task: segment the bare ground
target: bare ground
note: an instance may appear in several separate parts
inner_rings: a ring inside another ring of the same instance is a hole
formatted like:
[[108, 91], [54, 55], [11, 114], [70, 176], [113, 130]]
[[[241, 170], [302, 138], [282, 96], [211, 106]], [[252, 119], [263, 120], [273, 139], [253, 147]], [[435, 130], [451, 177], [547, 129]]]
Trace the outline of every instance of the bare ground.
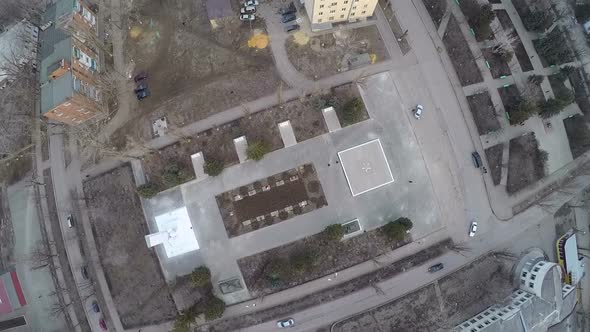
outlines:
[[333, 331], [340, 332], [373, 331], [448, 331], [464, 320], [482, 311], [501, 300], [512, 292], [511, 277], [511, 267], [513, 262], [496, 258], [492, 253], [472, 263], [468, 266], [425, 287], [401, 298], [333, 325]]
[[508, 169], [507, 192], [510, 194], [514, 193], [535, 182], [545, 176], [545, 163], [538, 143], [533, 132], [510, 140]]
[[135, 188], [130, 167], [124, 166], [90, 180], [84, 183], [84, 191], [89, 210], [90, 219], [100, 258], [112, 296], [124, 327], [128, 328], [163, 322], [174, 318], [177, 311], [160, 269], [155, 253], [147, 248], [144, 237], [149, 233]]
[[179, 126], [207, 117], [213, 114], [276, 92], [280, 80], [274, 66], [270, 50], [249, 48], [247, 44], [248, 39], [256, 33], [265, 33], [265, 25], [263, 19], [257, 19], [251, 26], [238, 20], [239, 3], [233, 0], [232, 7], [236, 12], [236, 16], [222, 21], [220, 27], [213, 30], [207, 16], [205, 1], [180, 0], [166, 3], [155, 1], [142, 0], [135, 3], [130, 15], [129, 24], [129, 32], [126, 42], [127, 59], [135, 61], [135, 72], [145, 70], [149, 75], [148, 82], [151, 93], [150, 97], [140, 102], [136, 110], [136, 117], [119, 130], [120, 135], [134, 135], [143, 139], [151, 137], [151, 121], [166, 114], [171, 125]]
[[524, 47], [520, 39], [521, 38], [517, 38], [512, 44], [517, 60], [519, 63], [523, 72], [527, 72], [533, 70], [534, 68]]
[[486, 61], [489, 63], [492, 76], [495, 79], [499, 78], [503, 76], [510, 76], [511, 74], [510, 68], [507, 62], [502, 59], [502, 58], [498, 56], [493, 53], [492, 48], [486, 48], [481, 50]]
[[218, 332], [235, 330], [273, 319], [278, 319], [294, 312], [300, 311], [325, 302], [332, 301], [352, 293], [376, 283], [393, 277], [412, 267], [420, 265], [441, 255], [448, 251], [453, 242], [449, 238], [415, 254], [383, 267], [375, 271], [337, 285], [333, 287], [275, 307], [236, 318], [231, 318], [219, 321], [211, 324], [198, 327], [197, 331], [202, 332], [206, 331], [211, 332]]
[[489, 93], [486, 91], [474, 95], [468, 96], [467, 99], [477, 127], [479, 135], [484, 135], [490, 132], [500, 129], [500, 124], [497, 118], [495, 109], [490, 97]]
[[500, 143], [493, 146], [486, 149], [485, 148], [485, 152], [494, 185], [498, 185], [501, 181], [502, 171], [502, 159], [504, 143]]
[[[322, 232], [294, 242], [257, 254], [239, 259], [238, 264], [249, 290], [253, 297], [258, 297], [274, 293], [284, 289], [290, 288], [358, 264], [409, 243], [409, 238], [401, 242], [389, 241], [383, 234], [379, 228], [342, 241], [330, 241], [325, 239]], [[311, 251], [316, 257], [315, 264], [303, 274], [293, 273], [286, 277], [281, 279], [279, 283], [275, 283], [268, 277], [265, 270], [270, 262], [275, 259], [287, 259], [293, 255], [304, 251]]]
[[509, 113], [513, 112], [520, 101], [521, 100], [520, 93], [516, 85], [509, 85], [511, 86], [499, 88], [497, 89], [503, 103], [505, 111]]
[[563, 120], [571, 151], [574, 159], [578, 157], [590, 149], [590, 127], [588, 126], [588, 122], [581, 116], [577, 115], [573, 117], [567, 118]]
[[499, 20], [500, 23], [502, 27], [507, 34], [511, 33], [514, 28], [514, 26], [508, 14], [505, 10], [495, 10], [494, 12]]
[[458, 24], [454, 16], [452, 16], [449, 21], [443, 40], [444, 45], [456, 71], [462, 86], [465, 86], [484, 81], [478, 67]]
[[293, 36], [287, 39], [286, 44], [287, 52], [289, 60], [299, 72], [312, 79], [319, 79], [336, 74], [340, 72], [348, 70], [348, 65], [345, 60], [346, 57], [364, 53], [373, 54], [376, 56], [376, 62], [382, 61], [389, 58], [389, 54], [375, 25], [371, 25], [364, 27], [345, 30], [341, 30], [331, 33], [327, 33], [317, 36], [311, 36], [309, 42], [304, 45], [300, 45], [295, 42]]
[[438, 28], [446, 11], [447, 7], [447, 2], [439, 0], [423, 0], [425, 6], [436, 28]]

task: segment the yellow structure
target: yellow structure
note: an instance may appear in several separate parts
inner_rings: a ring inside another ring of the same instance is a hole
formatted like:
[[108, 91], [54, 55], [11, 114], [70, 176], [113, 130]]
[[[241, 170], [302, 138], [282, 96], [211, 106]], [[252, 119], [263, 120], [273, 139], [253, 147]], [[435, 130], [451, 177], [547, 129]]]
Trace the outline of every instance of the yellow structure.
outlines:
[[377, 4], [377, 0], [305, 0], [305, 7], [311, 22], [312, 30], [318, 30], [330, 28], [333, 23], [349, 21], [355, 21], [365, 19], [373, 15], [375, 9]]

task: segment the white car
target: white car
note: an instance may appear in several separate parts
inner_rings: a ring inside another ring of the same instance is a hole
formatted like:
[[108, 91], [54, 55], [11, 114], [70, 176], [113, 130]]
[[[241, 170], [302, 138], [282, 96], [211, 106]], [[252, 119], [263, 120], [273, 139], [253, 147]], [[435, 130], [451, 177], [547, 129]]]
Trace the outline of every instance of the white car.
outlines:
[[476, 221], [472, 221], [470, 225], [469, 232], [469, 237], [474, 237], [477, 230], [477, 227], [478, 225]]
[[254, 6], [245, 6], [240, 9], [240, 12], [243, 14], [247, 14], [254, 13], [256, 11], [256, 7]]
[[251, 21], [255, 20], [255, 15], [253, 14], [241, 14], [240, 16], [240, 20], [245, 21]]
[[257, 0], [249, 0], [244, 3], [245, 6], [257, 6], [259, 5], [259, 1]]
[[277, 326], [280, 328], [293, 327], [294, 325], [294, 321], [292, 318], [288, 318], [288, 319], [281, 320], [277, 322]]
[[414, 116], [416, 119], [420, 119], [423, 111], [423, 106], [419, 104], [418, 104], [414, 112]]

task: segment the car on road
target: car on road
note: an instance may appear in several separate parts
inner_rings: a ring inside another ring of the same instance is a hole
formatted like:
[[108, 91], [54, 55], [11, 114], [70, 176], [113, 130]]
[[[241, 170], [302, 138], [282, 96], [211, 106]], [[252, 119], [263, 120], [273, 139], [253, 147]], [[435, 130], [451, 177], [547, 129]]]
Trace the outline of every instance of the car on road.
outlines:
[[148, 89], [144, 89], [136, 92], [136, 96], [138, 100], [142, 100], [150, 96], [150, 91]]
[[249, 0], [244, 3], [244, 6], [257, 6], [259, 5], [259, 1], [257, 0]]
[[89, 277], [88, 271], [86, 266], [82, 266], [84, 267], [81, 267], [81, 273], [82, 277], [86, 280], [90, 278]]
[[474, 151], [472, 154], [472, 158], [474, 165], [476, 168], [480, 168], [482, 166], [482, 162], [481, 157], [477, 151]]
[[442, 270], [444, 267], [443, 263], [438, 263], [434, 265], [433, 265], [428, 268], [428, 272], [433, 273]]
[[240, 20], [245, 21], [251, 21], [255, 20], [255, 15], [253, 14], [241, 14], [240, 16]]
[[141, 91], [144, 90], [146, 90], [148, 87], [147, 82], [143, 81], [134, 89], [134, 93], [136, 93], [136, 94]]
[[416, 107], [416, 109], [414, 111], [414, 116], [416, 119], [420, 119], [423, 111], [423, 106], [420, 104], [419, 103]]
[[294, 320], [291, 318], [287, 318], [289, 319], [284, 319], [277, 322], [277, 326], [280, 328], [293, 327], [294, 325]]
[[296, 15], [294, 14], [286, 14], [288, 15], [283, 15], [281, 21], [283, 23], [287, 23], [292, 21], [296, 19]]
[[284, 31], [288, 33], [291, 32], [299, 30], [300, 26], [298, 24], [294, 24], [292, 25], [286, 26], [284, 29]]
[[245, 6], [240, 9], [240, 11], [242, 14], [246, 14], [255, 13], [256, 11], [256, 7], [254, 6]]
[[107, 327], [105, 320], [102, 317], [99, 321], [99, 325], [100, 327], [103, 331], [107, 331], [108, 330]]
[[71, 214], [68, 214], [66, 218], [68, 227], [71, 228], [74, 226], [74, 222], [73, 218]]
[[97, 302], [95, 301], [93, 301], [92, 304], [92, 308], [95, 313], [99, 313], [100, 312], [100, 308]]
[[476, 221], [472, 221], [469, 228], [469, 237], [474, 237], [477, 230], [478, 225]]

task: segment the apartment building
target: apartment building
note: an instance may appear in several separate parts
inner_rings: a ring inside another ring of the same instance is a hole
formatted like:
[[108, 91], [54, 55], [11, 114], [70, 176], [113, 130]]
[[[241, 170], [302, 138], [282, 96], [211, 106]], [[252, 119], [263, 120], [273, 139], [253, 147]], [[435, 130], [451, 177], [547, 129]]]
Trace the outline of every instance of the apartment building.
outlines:
[[80, 0], [58, 0], [48, 8], [44, 14], [42, 29], [40, 34], [41, 52], [40, 78], [41, 94], [41, 112], [46, 118], [72, 125], [77, 125], [95, 117], [101, 112], [101, 95], [97, 77], [100, 69], [99, 53], [97, 46], [99, 42], [96, 14], [90, 9], [89, 5]]
[[365, 19], [373, 15], [375, 9], [377, 4], [377, 0], [305, 0], [305, 7], [311, 22], [312, 30], [314, 31], [332, 28], [333, 23], [344, 22], [348, 21], [352, 22]]

